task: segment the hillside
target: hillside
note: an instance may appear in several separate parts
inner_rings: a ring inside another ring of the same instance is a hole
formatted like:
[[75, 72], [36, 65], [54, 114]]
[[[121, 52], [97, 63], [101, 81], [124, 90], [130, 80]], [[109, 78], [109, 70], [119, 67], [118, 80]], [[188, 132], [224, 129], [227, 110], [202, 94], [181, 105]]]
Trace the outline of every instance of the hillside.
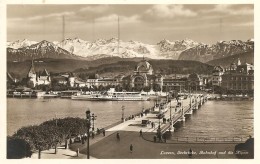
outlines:
[[[213, 71], [213, 66], [199, 62], [195, 61], [188, 61], [168, 60], [148, 60], [148, 61], [152, 66], [154, 70], [155, 73], [168, 74], [188, 74], [192, 73], [205, 74], [209, 74]], [[80, 74], [84, 73], [86, 74], [93, 73], [97, 73], [101, 75], [111, 76], [115, 76], [121, 74], [127, 75], [133, 73], [133, 70], [134, 72], [136, 65], [141, 61], [122, 61], [124, 60], [111, 64], [105, 64], [98, 67], [91, 67], [88, 69], [78, 69], [74, 71], [75, 73]]]
[[220, 66], [224, 67], [228, 67], [232, 63], [239, 58], [242, 64], [247, 63], [254, 63], [254, 52], [252, 51], [250, 52], [248, 52], [235, 55], [226, 57], [224, 58], [208, 61], [207, 64], [213, 65], [216, 66], [220, 65]]
[[[66, 59], [39, 59], [34, 62], [36, 72], [37, 71], [41, 71], [45, 68], [50, 72], [56, 73], [61, 72], [75, 72], [76, 74], [85, 73], [83, 74], [92, 73], [97, 73], [101, 75], [113, 76], [121, 74], [128, 74], [133, 72], [136, 66], [141, 60], [140, 58], [113, 58], [113, 61], [110, 57], [106, 59], [101, 59], [93, 61], [80, 60]], [[155, 72], [159, 72], [163, 74], [182, 73], [188, 74], [193, 72], [201, 74], [206, 74], [211, 72], [214, 67], [200, 62], [194, 61], [188, 61], [166, 60], [148, 60], [153, 67]], [[19, 75], [19, 77], [26, 77], [28, 71], [32, 61], [28, 60], [27, 61], [17, 62], [7, 62], [7, 71], [16, 75]]]

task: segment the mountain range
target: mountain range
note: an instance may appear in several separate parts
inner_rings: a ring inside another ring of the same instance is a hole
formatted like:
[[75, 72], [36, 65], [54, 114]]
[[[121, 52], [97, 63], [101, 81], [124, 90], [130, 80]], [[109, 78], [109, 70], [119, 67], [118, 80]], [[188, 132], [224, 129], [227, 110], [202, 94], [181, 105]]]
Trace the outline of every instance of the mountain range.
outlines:
[[[254, 40], [243, 41], [239, 40], [224, 41], [220, 41], [213, 45], [197, 42], [189, 39], [170, 41], [165, 39], [160, 41], [156, 44], [147, 44], [137, 41], [129, 41], [125, 42], [120, 40], [118, 45], [118, 38], [104, 39], [99, 39], [93, 42], [84, 40], [77, 38], [72, 39], [68, 38], [60, 42], [55, 41], [51, 42], [44, 40], [40, 42], [26, 40], [11, 42], [7, 42], [7, 61], [22, 61], [30, 59], [46, 58], [67, 59], [94, 60], [102, 58], [110, 57], [133, 58], [138, 58], [143, 57], [153, 59], [189, 60], [193, 60], [202, 62], [206, 62], [213, 60], [248, 52], [254, 51]], [[119, 50], [117, 49], [119, 44]]]

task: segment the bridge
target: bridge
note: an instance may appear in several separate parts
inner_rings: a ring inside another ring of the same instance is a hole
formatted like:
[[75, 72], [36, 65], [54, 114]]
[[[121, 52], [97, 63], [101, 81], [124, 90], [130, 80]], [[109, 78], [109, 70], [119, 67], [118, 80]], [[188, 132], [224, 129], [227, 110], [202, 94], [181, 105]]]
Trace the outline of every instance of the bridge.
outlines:
[[[193, 112], [193, 110], [198, 110], [200, 106], [201, 106], [207, 101], [207, 97], [203, 95], [190, 95], [189, 100], [190, 98], [190, 100], [189, 104], [185, 106], [183, 102], [182, 101], [181, 106], [177, 107], [175, 107], [175, 111], [173, 115], [171, 111], [170, 114], [167, 118], [169, 120], [166, 124], [161, 127], [161, 132], [163, 133], [167, 131], [168, 130], [172, 131], [174, 130], [173, 125], [180, 121], [185, 121], [185, 115], [191, 115]], [[173, 106], [168, 107], [171, 108], [170, 110], [172, 110], [172, 107]]]

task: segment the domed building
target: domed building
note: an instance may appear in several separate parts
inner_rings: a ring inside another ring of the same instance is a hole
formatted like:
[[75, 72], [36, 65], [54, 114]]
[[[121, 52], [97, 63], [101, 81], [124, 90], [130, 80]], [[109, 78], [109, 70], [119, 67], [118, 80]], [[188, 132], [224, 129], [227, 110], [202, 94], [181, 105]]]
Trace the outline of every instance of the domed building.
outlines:
[[139, 63], [138, 63], [136, 67], [135, 66], [135, 70], [133, 73], [130, 77], [130, 83], [131, 87], [135, 88], [138, 90], [142, 89], [145, 87], [151, 87], [155, 84], [157, 84], [161, 87], [162, 87], [163, 81], [163, 79], [161, 75], [160, 74], [156, 75], [155, 75], [151, 64], [144, 59]]
[[135, 69], [134, 73], [145, 74], [152, 75], [153, 73], [153, 69], [150, 63], [149, 63], [145, 60], [144, 59], [139, 63], [138, 64]]

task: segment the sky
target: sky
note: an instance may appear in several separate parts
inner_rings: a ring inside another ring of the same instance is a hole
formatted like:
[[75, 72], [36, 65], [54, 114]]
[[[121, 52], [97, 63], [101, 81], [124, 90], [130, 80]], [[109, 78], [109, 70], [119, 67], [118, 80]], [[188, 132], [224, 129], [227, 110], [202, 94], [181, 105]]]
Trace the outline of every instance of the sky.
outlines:
[[213, 44], [221, 40], [235, 40], [239, 39], [244, 41], [254, 37], [254, 4], [187, 4], [183, 5], [179, 4], [164, 4], [160, 5], [146, 4], [142, 5], [138, 4], [125, 5], [115, 4], [110, 5], [106, 4], [100, 5], [85, 4], [77, 5], [38, 5], [9, 5], [7, 7], [7, 41], [13, 41], [25, 39], [36, 41], [46, 40], [51, 41], [59, 41], [63, 40], [63, 15], [65, 22], [65, 30], [64, 34], [65, 38], [78, 38], [89, 41], [100, 39], [109, 39], [113, 37], [118, 38], [118, 16], [120, 21], [120, 40], [127, 41], [133, 40], [151, 44], [155, 44], [164, 39], [172, 41], [176, 40], [180, 40], [188, 38], [203, 43]]

